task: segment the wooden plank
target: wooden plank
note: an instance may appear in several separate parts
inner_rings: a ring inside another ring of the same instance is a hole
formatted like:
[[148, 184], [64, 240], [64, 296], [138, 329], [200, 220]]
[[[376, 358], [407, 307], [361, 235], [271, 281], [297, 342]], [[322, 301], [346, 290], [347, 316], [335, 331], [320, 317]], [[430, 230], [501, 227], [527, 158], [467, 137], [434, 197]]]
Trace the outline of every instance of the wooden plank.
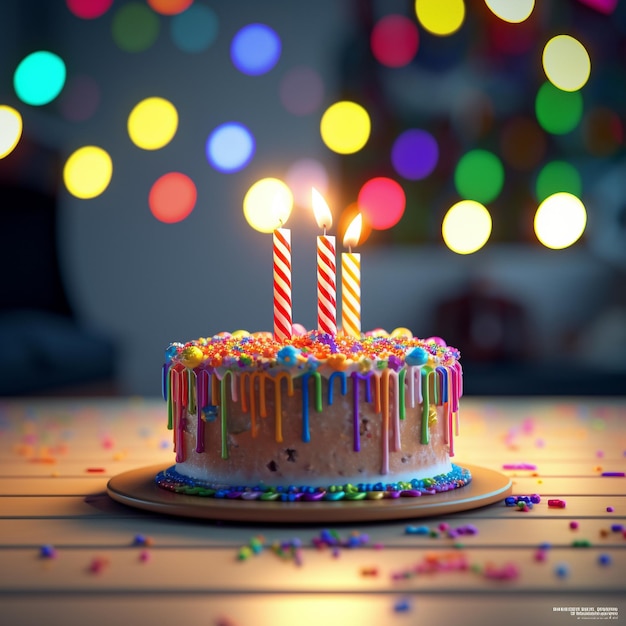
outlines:
[[[0, 565], [0, 588], [11, 593], [69, 592], [78, 593], [95, 590], [122, 593], [131, 589], [135, 592], [235, 592], [239, 593], [314, 592], [376, 592], [381, 591], [403, 593], [423, 591], [469, 592], [477, 590], [499, 591], [508, 587], [520, 592], [540, 593], [548, 589], [612, 592], [626, 591], [626, 550], [612, 550], [611, 565], [603, 566], [598, 563], [604, 549], [550, 549], [546, 561], [540, 562], [534, 558], [535, 549], [516, 549], [430, 550], [424, 549], [346, 550], [337, 558], [328, 550], [303, 549], [300, 567], [291, 559], [281, 559], [269, 550], [240, 562], [231, 548], [186, 548], [148, 549], [149, 559], [144, 561], [141, 549], [67, 549], [55, 559], [40, 559], [37, 550], [20, 548], [5, 550]], [[443, 570], [411, 576], [415, 568], [438, 557], [444, 563], [459, 563], [465, 559], [468, 568]], [[519, 573], [508, 581], [484, 576], [484, 571], [489, 567], [496, 573], [513, 568]], [[562, 566], [568, 575], [560, 578], [556, 570]], [[100, 564], [97, 572], [91, 571], [95, 562]], [[410, 577], [396, 580], [406, 572]]]
[[[266, 545], [298, 539], [304, 546], [313, 547], [315, 540], [320, 538], [320, 527], [284, 528], [277, 526], [229, 525], [178, 520], [174, 527], [168, 518], [156, 517], [117, 519], [113, 525], [110, 519], [92, 519], [75, 523], [66, 519], [0, 519], [0, 548], [23, 547], [37, 548], [43, 544], [52, 544], [59, 550], [77, 546], [97, 548], [131, 546], [136, 536], [149, 537], [154, 548], [179, 546], [186, 547], [230, 547], [234, 550], [249, 543], [253, 537], [262, 536]], [[480, 518], [461, 516], [414, 521], [410, 523], [356, 524], [334, 529], [342, 542], [347, 542], [353, 533], [368, 539], [361, 549], [396, 547], [436, 549], [451, 548], [459, 544], [468, 550], [480, 547], [513, 547], [536, 548], [545, 543], [555, 547], [568, 547], [584, 540], [597, 548], [626, 548], [626, 538], [623, 532], [614, 530], [607, 520], [594, 518], [577, 520], [578, 528], [570, 529], [570, 519], [547, 519], [518, 514], [502, 518]], [[463, 529], [471, 525], [476, 533], [450, 537], [447, 530]], [[611, 520], [626, 529], [626, 517]], [[422, 529], [428, 529], [428, 534], [418, 533]]]
[[8, 496], [37, 496], [41, 495], [48, 496], [85, 496], [101, 492], [106, 490], [107, 478], [99, 474], [93, 476], [87, 475], [83, 477], [52, 477], [48, 480], [44, 480], [37, 477], [16, 477], [6, 478], [0, 477], [0, 494]]
[[117, 517], [146, 517], [146, 513], [137, 509], [122, 505], [111, 499], [105, 491], [101, 491], [85, 496], [0, 496], [0, 519], [23, 518], [36, 518], [47, 519], [62, 518]]
[[531, 477], [519, 476], [513, 479], [513, 494], [527, 494], [538, 493], [545, 498], [559, 498], [582, 494], [601, 496], [621, 496], [626, 494], [626, 478], [598, 477], [553, 477], [549, 476]]
[[[570, 593], [563, 590], [552, 593], [526, 594], [500, 589], [494, 594], [444, 592], [408, 594], [390, 592], [279, 594], [281, 595], [194, 593], [147, 595], [111, 594], [103, 592], [84, 593], [76, 596], [29, 593], [27, 603], [23, 596], [5, 596], [0, 599], [3, 615], [12, 626], [31, 626], [44, 620], [48, 623], [61, 623], [65, 626], [110, 626], [114, 624], [184, 624], [188, 626], [321, 626], [350, 626], [428, 624], [434, 626], [461, 624], [465, 626], [483, 626], [487, 624], [567, 626], [577, 623], [575, 616], [554, 609], [584, 607], [615, 607], [620, 617], [626, 610], [626, 603], [620, 594], [594, 591]], [[58, 621], [51, 622], [51, 616], [56, 616]]]

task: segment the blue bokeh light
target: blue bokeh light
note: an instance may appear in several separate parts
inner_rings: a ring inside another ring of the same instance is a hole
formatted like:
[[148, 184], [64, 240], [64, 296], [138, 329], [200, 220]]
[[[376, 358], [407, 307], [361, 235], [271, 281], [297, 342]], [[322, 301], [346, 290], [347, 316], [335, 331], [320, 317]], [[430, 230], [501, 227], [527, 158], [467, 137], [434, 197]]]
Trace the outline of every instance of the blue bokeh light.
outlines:
[[206, 143], [206, 154], [208, 162], [217, 170], [226, 173], [236, 172], [248, 165], [254, 155], [255, 149], [255, 142], [254, 137], [248, 128], [237, 122], [227, 122], [214, 129], [209, 136]]
[[280, 57], [282, 45], [280, 39], [274, 30], [265, 24], [255, 23], [246, 26], [239, 30], [232, 40], [230, 52], [232, 61], [236, 68], [244, 74], [253, 75], [260, 75], [268, 72], [275, 66]]

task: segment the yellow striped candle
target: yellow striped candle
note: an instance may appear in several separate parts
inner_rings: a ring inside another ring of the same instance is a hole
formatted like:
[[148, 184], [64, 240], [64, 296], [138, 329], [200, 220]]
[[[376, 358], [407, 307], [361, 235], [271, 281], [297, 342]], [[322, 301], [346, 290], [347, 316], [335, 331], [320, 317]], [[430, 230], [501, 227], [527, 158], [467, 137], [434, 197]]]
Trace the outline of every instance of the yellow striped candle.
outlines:
[[342, 253], [342, 329], [345, 334], [357, 337], [361, 336], [361, 281], [360, 254], [352, 252], [352, 247], [357, 245], [360, 237], [362, 225], [362, 217], [359, 213], [349, 225], [344, 236], [343, 242], [344, 246], [349, 248], [349, 253]]

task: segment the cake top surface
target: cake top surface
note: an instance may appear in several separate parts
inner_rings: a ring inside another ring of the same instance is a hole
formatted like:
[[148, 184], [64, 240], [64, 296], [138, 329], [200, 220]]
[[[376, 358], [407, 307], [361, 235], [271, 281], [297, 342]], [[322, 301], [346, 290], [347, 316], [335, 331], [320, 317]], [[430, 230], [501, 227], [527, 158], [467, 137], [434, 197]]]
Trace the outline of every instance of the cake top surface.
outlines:
[[239, 331], [231, 333], [224, 332], [209, 338], [202, 338], [184, 343], [173, 343], [166, 349], [166, 362], [170, 365], [180, 364], [188, 368], [203, 368], [220, 371], [287, 371], [294, 375], [317, 371], [328, 374], [337, 371], [368, 373], [389, 370], [399, 371], [406, 366], [454, 367], [460, 356], [459, 351], [447, 345], [440, 337], [421, 339], [413, 336], [408, 329], [400, 328], [388, 333], [380, 328], [357, 337], [344, 334], [330, 335], [316, 330], [308, 332], [304, 331], [284, 341], [277, 341], [272, 333]]

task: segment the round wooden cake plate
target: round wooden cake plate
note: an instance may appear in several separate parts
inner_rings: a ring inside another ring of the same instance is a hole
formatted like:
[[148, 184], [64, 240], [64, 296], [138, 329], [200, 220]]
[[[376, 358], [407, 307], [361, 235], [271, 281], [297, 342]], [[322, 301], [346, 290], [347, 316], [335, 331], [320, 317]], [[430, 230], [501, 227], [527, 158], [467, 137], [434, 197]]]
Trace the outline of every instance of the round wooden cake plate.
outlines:
[[257, 501], [224, 499], [179, 494], [159, 487], [155, 482], [155, 475], [169, 466], [156, 465], [125, 472], [110, 479], [107, 488], [110, 497], [121, 503], [137, 508], [168, 515], [217, 520], [258, 523], [331, 523], [374, 521], [435, 516], [450, 514], [481, 507], [500, 501], [512, 492], [512, 480], [496, 471], [468, 464], [461, 464], [472, 473], [472, 481], [464, 487], [434, 495], [375, 500], [296, 502]]

